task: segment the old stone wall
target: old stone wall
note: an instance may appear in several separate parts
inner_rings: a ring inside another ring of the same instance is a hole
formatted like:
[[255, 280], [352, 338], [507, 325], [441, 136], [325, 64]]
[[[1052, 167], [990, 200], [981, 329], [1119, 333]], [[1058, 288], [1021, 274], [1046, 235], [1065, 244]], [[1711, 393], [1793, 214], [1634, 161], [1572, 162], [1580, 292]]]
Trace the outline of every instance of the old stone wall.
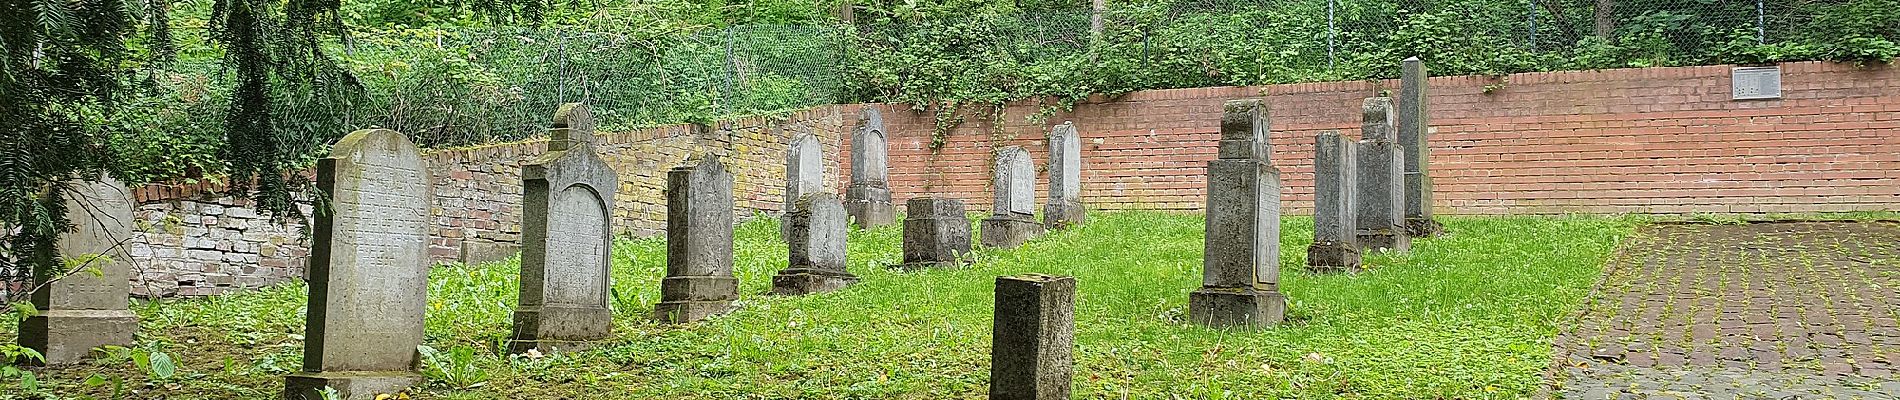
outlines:
[[[130, 248], [135, 261], [134, 293], [145, 296], [206, 295], [268, 285], [303, 276], [308, 254], [307, 228], [301, 223], [278, 224], [258, 214], [248, 201], [221, 195], [222, 185], [203, 183], [184, 185], [152, 185], [133, 190], [139, 202], [137, 218], [142, 235]], [[621, 177], [613, 216], [617, 232], [633, 236], [649, 236], [663, 231], [666, 211], [663, 195], [665, 170], [700, 152], [720, 156], [734, 176], [735, 209], [741, 217], [780, 211], [783, 195], [784, 155], [795, 125], [811, 126], [829, 157], [836, 157], [847, 128], [839, 107], [827, 106], [785, 114], [725, 120], [708, 126], [677, 125], [599, 134], [596, 149]], [[512, 257], [519, 248], [522, 189], [520, 165], [546, 150], [545, 139], [459, 148], [433, 150], [425, 154], [435, 191], [430, 249], [431, 259], [442, 262], [484, 262]], [[825, 164], [826, 187], [842, 188], [838, 163]]]
[[[1430, 138], [1435, 212], [1451, 214], [1818, 212], [1900, 209], [1900, 134], [1900, 67], [1816, 62], [1783, 63], [1783, 99], [1730, 101], [1730, 66], [1710, 66], [1526, 73], [1498, 77], [1452, 76], [1430, 78], [1430, 109], [1435, 132]], [[1038, 122], [1026, 118], [1040, 109], [1033, 101], [1011, 104], [1000, 117], [991, 117], [989, 106], [967, 109], [940, 149], [930, 150], [933, 114], [910, 111], [908, 106], [881, 105], [889, 134], [890, 187], [895, 201], [928, 194], [963, 199], [975, 210], [988, 209], [991, 150], [1017, 144], [1031, 150], [1039, 168], [1047, 163], [1045, 136], [1049, 127], [1073, 119], [1082, 138], [1082, 198], [1091, 209], [1200, 210], [1205, 197], [1205, 165], [1214, 158], [1222, 101], [1262, 96], [1271, 108], [1273, 164], [1283, 172], [1286, 213], [1310, 214], [1312, 201], [1312, 157], [1316, 133], [1330, 129], [1357, 137], [1362, 99], [1399, 91], [1396, 80], [1138, 91], [1113, 98], [1097, 98]], [[1039, 175], [1038, 191], [1047, 190], [1046, 174]]]

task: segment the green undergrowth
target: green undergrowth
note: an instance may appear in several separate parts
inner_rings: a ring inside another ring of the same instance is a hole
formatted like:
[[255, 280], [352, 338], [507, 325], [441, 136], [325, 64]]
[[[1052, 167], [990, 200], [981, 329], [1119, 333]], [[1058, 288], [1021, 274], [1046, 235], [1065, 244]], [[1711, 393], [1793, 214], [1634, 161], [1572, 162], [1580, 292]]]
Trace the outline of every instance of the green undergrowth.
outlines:
[[[738, 228], [735, 259], [743, 295], [738, 312], [698, 323], [666, 326], [648, 321], [664, 269], [664, 242], [658, 239], [622, 241], [615, 248], [616, 339], [593, 351], [536, 357], [497, 355], [493, 349], [507, 336], [517, 288], [517, 262], [438, 267], [431, 276], [426, 345], [436, 351], [424, 368], [429, 380], [412, 398], [923, 399], [984, 398], [986, 389], [994, 277], [1031, 272], [1077, 276], [1074, 390], [1077, 398], [1263, 399], [1268, 398], [1519, 398], [1533, 396], [1542, 384], [1558, 325], [1581, 304], [1616, 243], [1641, 221], [1623, 217], [1442, 217], [1452, 234], [1417, 241], [1411, 253], [1367, 256], [1370, 271], [1357, 275], [1310, 275], [1301, 269], [1311, 236], [1310, 218], [1287, 218], [1281, 240], [1282, 287], [1291, 300], [1289, 323], [1260, 331], [1212, 330], [1185, 323], [1187, 294], [1200, 284], [1201, 216], [1152, 212], [1100, 212], [1087, 225], [1043, 236], [1017, 249], [982, 249], [970, 268], [904, 273], [883, 268], [900, 260], [900, 227], [850, 234], [849, 266], [863, 281], [841, 292], [799, 297], [767, 296], [771, 274], [782, 267], [786, 249], [773, 220], [761, 218]], [[274, 398], [282, 388], [282, 375], [299, 367], [305, 285], [296, 283], [247, 293], [211, 298], [137, 303], [142, 322], [137, 353], [161, 352], [178, 361], [177, 371], [162, 378], [123, 359], [72, 368], [39, 371], [43, 394], [108, 398], [118, 385], [127, 398]], [[0, 398], [32, 393], [0, 382]], [[0, 339], [13, 340], [10, 324]]]

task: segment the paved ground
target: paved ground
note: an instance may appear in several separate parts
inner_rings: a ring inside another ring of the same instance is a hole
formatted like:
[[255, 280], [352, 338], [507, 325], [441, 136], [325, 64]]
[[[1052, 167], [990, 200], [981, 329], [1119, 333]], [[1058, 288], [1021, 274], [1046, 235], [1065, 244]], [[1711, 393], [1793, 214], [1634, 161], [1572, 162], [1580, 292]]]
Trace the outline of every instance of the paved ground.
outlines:
[[1570, 399], [1900, 399], [1900, 235], [1900, 223], [1802, 222], [1734, 225], [1656, 225], [1625, 242], [1587, 308], [1557, 339], [1553, 396]]

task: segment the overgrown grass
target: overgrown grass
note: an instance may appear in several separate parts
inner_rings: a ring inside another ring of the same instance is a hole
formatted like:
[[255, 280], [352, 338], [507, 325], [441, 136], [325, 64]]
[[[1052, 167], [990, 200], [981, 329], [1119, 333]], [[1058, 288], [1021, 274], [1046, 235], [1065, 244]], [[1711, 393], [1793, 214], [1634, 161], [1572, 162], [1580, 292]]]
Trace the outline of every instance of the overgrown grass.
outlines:
[[[444, 352], [459, 347], [478, 349], [466, 367], [488, 371], [482, 383], [432, 380], [416, 397], [455, 399], [502, 398], [760, 398], [887, 399], [983, 398], [986, 390], [993, 279], [999, 275], [1035, 272], [1077, 276], [1075, 388], [1078, 398], [1516, 398], [1534, 395], [1542, 383], [1557, 325], [1580, 305], [1617, 242], [1639, 220], [1596, 217], [1445, 218], [1451, 236], [1417, 241], [1411, 254], [1369, 256], [1371, 271], [1355, 276], [1305, 274], [1302, 268], [1312, 220], [1288, 217], [1282, 240], [1283, 289], [1292, 300], [1289, 324], [1253, 332], [1212, 330], [1184, 323], [1188, 293], [1200, 285], [1201, 217], [1153, 212], [1096, 213], [1088, 225], [1043, 236], [1018, 249], [982, 251], [972, 268], [901, 273], [882, 268], [900, 260], [900, 229], [895, 226], [850, 236], [850, 268], [863, 282], [840, 292], [802, 297], [767, 297], [770, 278], [786, 257], [773, 220], [761, 219], [739, 227], [736, 259], [743, 297], [740, 311], [700, 323], [672, 326], [647, 321], [664, 267], [664, 243], [651, 238], [616, 245], [615, 279], [618, 339], [594, 351], [537, 358], [498, 356], [491, 349], [507, 335], [516, 289], [516, 263], [440, 267], [432, 274], [427, 344]], [[146, 350], [162, 349], [183, 362], [176, 377], [156, 381], [124, 362], [42, 372], [44, 383], [61, 396], [110, 395], [109, 385], [87, 386], [91, 374], [121, 378], [141, 391], [130, 398], [275, 398], [282, 384], [280, 375], [299, 367], [305, 285], [293, 284], [240, 295], [136, 304], [144, 320], [139, 340]], [[0, 398], [19, 392], [15, 383], [0, 383]], [[10, 324], [0, 339], [13, 340]]]

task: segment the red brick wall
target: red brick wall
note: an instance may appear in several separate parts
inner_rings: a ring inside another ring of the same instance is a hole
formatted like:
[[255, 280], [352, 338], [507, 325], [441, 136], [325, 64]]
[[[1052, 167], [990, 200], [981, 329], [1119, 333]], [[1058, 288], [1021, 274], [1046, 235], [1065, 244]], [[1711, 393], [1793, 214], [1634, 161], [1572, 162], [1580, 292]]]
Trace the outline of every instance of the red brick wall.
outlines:
[[[1458, 76], [1430, 78], [1432, 164], [1438, 213], [1453, 214], [1761, 212], [1808, 212], [1900, 209], [1900, 68], [1808, 62], [1783, 64], [1783, 100], [1729, 101], [1729, 66], [1631, 69], [1517, 74], [1502, 78]], [[1040, 108], [1032, 103], [1011, 104], [993, 124], [990, 108], [964, 110], [965, 121], [950, 132], [942, 149], [929, 150], [934, 116], [902, 106], [881, 105], [889, 130], [892, 191], [896, 201], [933, 193], [965, 199], [974, 211], [988, 209], [991, 148], [1023, 144], [1044, 164], [1046, 127], [1072, 119], [1083, 137], [1083, 197], [1092, 209], [1199, 209], [1204, 197], [1204, 164], [1214, 157], [1221, 102], [1229, 99], [1264, 96], [1271, 108], [1273, 164], [1281, 169], [1288, 213], [1310, 213], [1312, 148], [1315, 133], [1332, 128], [1356, 136], [1362, 99], [1386, 90], [1397, 91], [1396, 80], [1143, 91], [1079, 105], [1039, 123], [1027, 119]], [[855, 121], [858, 108], [845, 106], [846, 121]]]

